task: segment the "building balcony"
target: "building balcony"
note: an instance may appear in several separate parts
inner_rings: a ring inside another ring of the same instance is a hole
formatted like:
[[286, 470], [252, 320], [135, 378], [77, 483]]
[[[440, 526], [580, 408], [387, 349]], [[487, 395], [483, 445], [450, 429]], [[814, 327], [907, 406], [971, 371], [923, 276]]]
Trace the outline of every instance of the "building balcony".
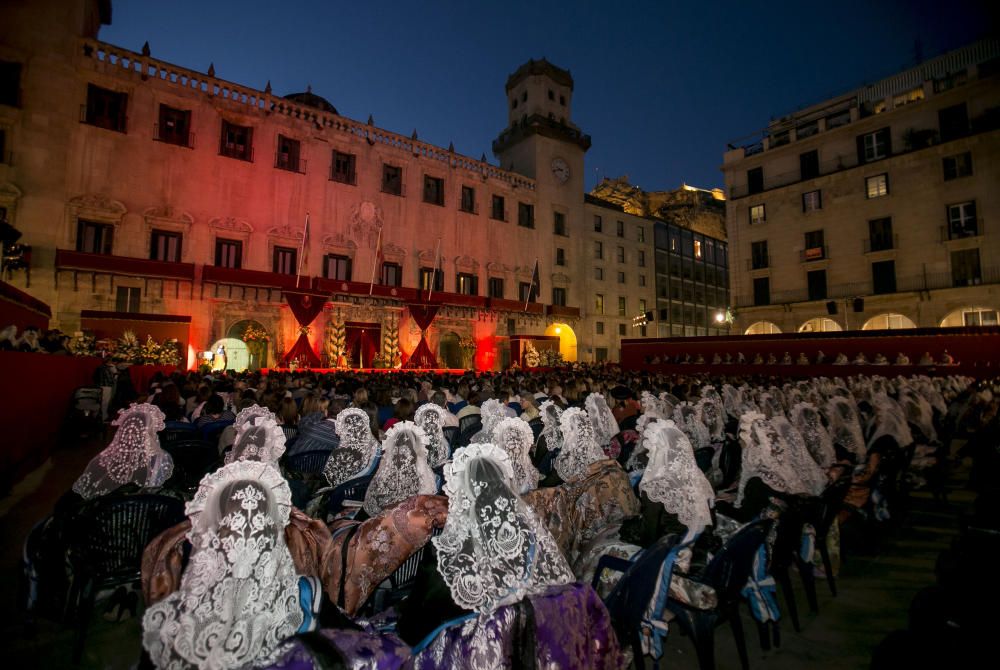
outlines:
[[576, 319], [580, 318], [581, 313], [580, 308], [560, 305], [548, 305], [546, 311], [549, 316]]
[[211, 265], [204, 265], [202, 272], [202, 283], [212, 283], [216, 284], [271, 289], [310, 290], [310, 277], [302, 277], [297, 288], [296, 283], [296, 276], [262, 271], [230, 268]]
[[805, 263], [824, 260], [829, 258], [827, 245], [820, 245], [822, 246], [810, 247], [800, 251], [800, 262]]
[[489, 298], [487, 305], [488, 309], [495, 311], [517, 312], [541, 315], [545, 313], [545, 306], [537, 302], [528, 302], [526, 307], [526, 302], [519, 300], [513, 300], [498, 298]]
[[874, 237], [863, 240], [863, 253], [867, 254], [898, 249], [898, 236], [894, 234]]
[[55, 263], [56, 272], [67, 271], [135, 277], [147, 279], [160, 279], [193, 282], [195, 278], [195, 264], [189, 263], [171, 262], [57, 249]]
[[948, 225], [940, 227], [940, 240], [944, 242], [981, 236], [985, 234], [985, 223], [982, 217], [973, 219], [967, 219], [961, 222], [954, 222]]

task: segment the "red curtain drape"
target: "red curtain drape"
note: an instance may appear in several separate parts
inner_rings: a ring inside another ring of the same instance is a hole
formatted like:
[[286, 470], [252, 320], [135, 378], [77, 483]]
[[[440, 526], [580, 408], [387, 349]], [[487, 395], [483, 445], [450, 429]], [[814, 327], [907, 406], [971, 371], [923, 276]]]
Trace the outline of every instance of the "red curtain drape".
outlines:
[[379, 344], [381, 332], [381, 327], [377, 324], [355, 324], [347, 323], [345, 327], [345, 344], [351, 367], [360, 367], [363, 363], [363, 367], [369, 368], [373, 367], [372, 362], [379, 349]]
[[426, 331], [432, 323], [439, 309], [439, 305], [423, 305], [409, 304], [408, 308], [411, 316], [421, 331], [421, 339], [417, 346], [404, 365], [403, 368], [438, 368], [438, 363], [426, 340]]
[[[305, 328], [309, 326], [322, 310], [330, 296], [326, 294], [285, 291], [284, 295], [300, 327]], [[305, 361], [308, 367], [318, 367], [322, 364], [320, 358], [312, 348], [305, 332], [301, 332], [293, 347], [285, 354], [280, 363], [281, 368], [287, 366], [291, 360], [299, 359]]]

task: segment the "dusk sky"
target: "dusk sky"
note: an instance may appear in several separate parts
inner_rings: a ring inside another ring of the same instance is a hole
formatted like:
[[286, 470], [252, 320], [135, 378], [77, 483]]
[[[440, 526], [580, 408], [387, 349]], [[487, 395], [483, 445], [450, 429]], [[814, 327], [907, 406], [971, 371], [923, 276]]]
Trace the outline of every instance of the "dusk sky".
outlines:
[[683, 182], [707, 188], [722, 186], [721, 163], [726, 144], [759, 130], [773, 118], [913, 65], [918, 40], [925, 59], [997, 31], [997, 10], [975, 0], [904, 0], [820, 2], [579, 2], [460, 2], [214, 1], [172, 0], [168, 3], [133, 0], [113, 0], [113, 25], [102, 28], [100, 39], [137, 51], [148, 40], [154, 57], [203, 72], [213, 63], [217, 77], [262, 90], [269, 79], [276, 95], [302, 91], [309, 85], [347, 117], [365, 121], [370, 113], [379, 127], [408, 135], [416, 128], [420, 139], [478, 158], [484, 152], [492, 163], [491, 142], [506, 124], [505, 82], [508, 75], [529, 58], [544, 58], [571, 71], [574, 78], [573, 119], [594, 141], [586, 159], [589, 189], [599, 177], [628, 175], [632, 182], [648, 190], [676, 188]]

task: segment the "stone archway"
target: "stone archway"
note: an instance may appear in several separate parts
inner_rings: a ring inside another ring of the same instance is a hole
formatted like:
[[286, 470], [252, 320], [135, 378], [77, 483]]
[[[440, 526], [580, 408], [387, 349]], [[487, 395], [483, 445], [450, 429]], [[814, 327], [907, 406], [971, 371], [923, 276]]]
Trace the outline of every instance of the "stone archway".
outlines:
[[227, 369], [242, 370], [247, 369], [256, 370], [267, 365], [269, 349], [269, 342], [248, 344], [243, 338], [245, 332], [250, 325], [261, 331], [268, 332], [264, 325], [255, 320], [249, 319], [236, 322], [227, 330], [227, 339], [226, 352], [228, 360]]
[[460, 336], [452, 330], [441, 335], [438, 347], [438, 362], [441, 367], [455, 369], [460, 369], [464, 367], [464, 358], [460, 346]]
[[574, 330], [567, 323], [552, 323], [545, 329], [544, 335], [552, 335], [560, 337], [559, 346], [559, 350], [562, 355], [564, 362], [573, 362], [577, 361], [577, 337]]

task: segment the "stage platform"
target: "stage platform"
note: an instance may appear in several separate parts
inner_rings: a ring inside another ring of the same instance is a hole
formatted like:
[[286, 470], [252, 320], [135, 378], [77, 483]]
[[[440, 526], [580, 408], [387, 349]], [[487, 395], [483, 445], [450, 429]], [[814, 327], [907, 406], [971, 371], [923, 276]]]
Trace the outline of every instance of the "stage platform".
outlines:
[[358, 374], [401, 373], [424, 374], [455, 375], [462, 375], [470, 371], [465, 369], [429, 368], [396, 369], [374, 368], [301, 368], [294, 370], [287, 368], [261, 368], [260, 373], [265, 376], [272, 372], [280, 373], [297, 372], [311, 372], [319, 374], [351, 373]]

